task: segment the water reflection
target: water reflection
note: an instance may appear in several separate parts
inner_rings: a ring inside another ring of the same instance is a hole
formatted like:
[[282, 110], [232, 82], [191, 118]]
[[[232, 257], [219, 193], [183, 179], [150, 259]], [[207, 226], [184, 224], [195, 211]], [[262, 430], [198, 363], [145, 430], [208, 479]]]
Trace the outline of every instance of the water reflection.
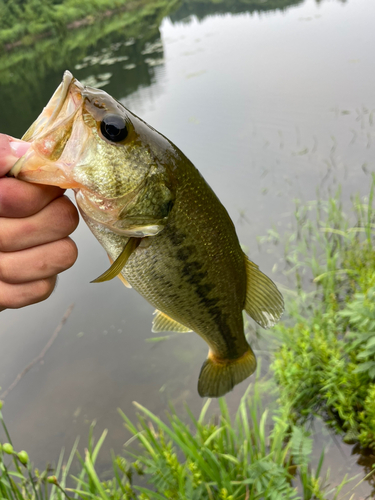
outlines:
[[195, 0], [186, 0], [181, 2], [176, 10], [169, 15], [172, 22], [183, 22], [188, 23], [191, 15], [200, 20], [204, 19], [208, 16], [227, 14], [260, 13], [278, 10], [283, 11], [295, 5], [299, 5], [306, 0], [251, 0], [249, 1], [245, 0], [233, 2], [230, 0], [222, 0], [218, 2]]
[[305, 0], [245, 0], [214, 2], [210, 0], [202, 1], [180, 1], [156, 0], [146, 5], [135, 2], [131, 9], [114, 13], [111, 17], [99, 20], [94, 23], [64, 32], [63, 38], [50, 38], [38, 40], [30, 47], [17, 47], [0, 56], [1, 93], [0, 110], [0, 128], [15, 136], [20, 136], [44, 105], [46, 96], [51, 95], [58, 84], [65, 69], [69, 69], [87, 84], [103, 87], [111, 83], [110, 87], [106, 89], [116, 97], [125, 97], [140, 88], [150, 85], [155, 82], [155, 68], [164, 64], [163, 47], [159, 29], [161, 21], [168, 15], [172, 23], [190, 23], [192, 17], [202, 20], [209, 16], [232, 13], [260, 13], [286, 9], [300, 4]]
[[160, 64], [161, 57], [160, 50], [161, 45], [159, 27], [167, 2], [154, 2], [146, 7], [138, 8], [134, 3], [134, 10], [117, 13], [113, 17], [80, 29], [68, 31], [64, 39], [44, 39], [36, 42], [32, 50], [28, 48], [15, 49], [0, 58], [0, 72], [2, 80], [0, 110], [0, 127], [11, 135], [20, 136], [30, 123], [39, 113], [46, 101], [46, 96], [51, 95], [59, 83], [64, 70], [68, 69], [87, 82], [102, 86], [112, 82], [109, 92], [116, 96], [127, 95], [138, 88], [151, 85], [154, 80], [154, 66]]
[[[156, 75], [157, 67], [163, 65], [164, 61], [163, 56], [163, 47], [159, 31], [146, 41], [143, 38], [136, 38], [132, 37], [122, 42], [118, 41], [111, 43], [109, 47], [100, 48], [101, 44], [95, 47], [96, 50], [89, 55], [85, 56], [81, 61], [74, 66], [74, 75], [84, 84], [101, 88], [106, 86], [106, 91], [118, 98], [127, 96], [135, 92], [139, 88], [149, 87], [156, 82]], [[111, 72], [104, 72], [107, 68]]]

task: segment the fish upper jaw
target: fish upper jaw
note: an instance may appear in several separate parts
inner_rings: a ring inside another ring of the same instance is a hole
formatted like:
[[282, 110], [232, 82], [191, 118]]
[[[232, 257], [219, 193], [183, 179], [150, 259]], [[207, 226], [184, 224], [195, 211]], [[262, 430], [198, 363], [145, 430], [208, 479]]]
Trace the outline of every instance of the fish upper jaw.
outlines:
[[76, 110], [80, 106], [82, 99], [81, 94], [84, 88], [73, 76], [69, 71], [65, 71], [63, 77], [62, 81], [39, 116], [28, 129], [22, 138], [25, 141], [31, 142], [39, 138], [47, 132], [58, 125], [58, 122]]
[[73, 179], [72, 173], [78, 158], [82, 156], [82, 151], [88, 138], [88, 133], [82, 119], [82, 94], [83, 86], [74, 78], [70, 72], [66, 71], [61, 83], [42, 112], [24, 135], [22, 139], [32, 144], [26, 154], [19, 159], [9, 172], [10, 175], [29, 182], [42, 184], [55, 185], [65, 189], [70, 188], [76, 189], [81, 186]]

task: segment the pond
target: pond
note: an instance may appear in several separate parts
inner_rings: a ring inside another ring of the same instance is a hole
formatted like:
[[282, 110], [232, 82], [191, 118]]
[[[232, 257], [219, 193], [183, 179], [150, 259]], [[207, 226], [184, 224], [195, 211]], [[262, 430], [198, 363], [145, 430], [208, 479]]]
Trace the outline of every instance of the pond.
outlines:
[[[193, 161], [229, 212], [237, 228], [239, 238], [253, 260], [279, 284], [286, 283], [280, 271], [283, 255], [282, 247], [271, 253], [258, 245], [257, 238], [275, 226], [281, 233], [290, 226], [296, 198], [306, 201], [335, 191], [340, 184], [346, 204], [355, 193], [367, 194], [375, 167], [375, 82], [374, 32], [375, 4], [372, 0], [278, 0], [259, 2], [186, 0], [178, 3], [156, 2], [107, 17], [100, 22], [67, 32], [64, 40], [40, 39], [33, 48], [16, 49], [0, 59], [0, 131], [20, 138], [58, 85], [66, 68], [83, 83], [102, 88], [171, 140]], [[4, 391], [24, 368], [42, 351], [70, 304], [75, 304], [71, 315], [41, 363], [36, 364], [7, 396], [4, 411], [16, 448], [26, 449], [39, 466], [56, 459], [62, 447], [69, 449], [79, 434], [83, 447], [92, 421], [97, 420], [96, 434], [109, 427], [102, 467], [108, 466], [110, 448], [119, 452], [127, 436], [117, 412], [118, 406], [133, 418], [133, 400], [162, 416], [170, 400], [180, 410], [186, 401], [195, 412], [203, 406], [196, 389], [200, 368], [207, 354], [206, 344], [195, 334], [178, 335], [165, 342], [149, 343], [153, 308], [133, 290], [126, 289], [118, 279], [98, 285], [89, 283], [109, 266], [106, 254], [82, 222], [73, 236], [80, 252], [76, 265], [60, 276], [56, 292], [45, 302], [22, 310], [2, 312], [0, 330], [0, 385]], [[331, 442], [327, 462], [340, 476], [362, 472], [348, 446]], [[229, 405], [236, 405], [249, 382], [239, 384], [227, 398]], [[316, 440], [320, 447], [329, 437], [323, 428]], [[262, 345], [257, 359], [270, 360]], [[364, 484], [359, 494], [369, 494]]]

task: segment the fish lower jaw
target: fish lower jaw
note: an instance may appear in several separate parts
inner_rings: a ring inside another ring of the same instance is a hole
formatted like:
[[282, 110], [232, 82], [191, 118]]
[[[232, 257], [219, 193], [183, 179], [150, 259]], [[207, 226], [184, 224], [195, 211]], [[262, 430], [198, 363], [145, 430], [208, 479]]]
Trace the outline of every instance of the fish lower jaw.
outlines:
[[93, 225], [101, 228], [101, 230], [106, 232], [113, 233], [117, 235], [126, 237], [143, 238], [157, 234], [160, 230], [159, 226], [150, 226], [144, 227], [132, 226], [125, 228], [120, 228], [116, 226], [117, 220], [105, 220], [104, 218], [100, 217], [101, 213], [98, 213], [99, 217], [94, 215], [90, 214], [81, 207], [77, 198], [77, 204], [80, 212], [82, 216], [86, 223], [90, 222], [92, 226]]
[[82, 216], [87, 223], [89, 221], [93, 224], [103, 227], [107, 231], [114, 233], [120, 236], [140, 238], [157, 235], [164, 227], [164, 225], [156, 224], [142, 225], [130, 222], [123, 219], [119, 219], [118, 215], [122, 208], [100, 208], [100, 206], [91, 199], [89, 191], [81, 189], [75, 190], [77, 205]]
[[65, 175], [63, 167], [59, 166], [58, 162], [52, 161], [42, 157], [31, 150], [17, 161], [10, 171], [9, 175], [28, 182], [54, 186], [57, 186], [63, 189], [74, 188], [78, 186], [70, 179]]
[[99, 209], [85, 194], [85, 190], [79, 189], [75, 189], [75, 195], [77, 206], [82, 217], [89, 226], [90, 227], [95, 226], [101, 231], [110, 233], [114, 233], [120, 236], [129, 236], [123, 231], [118, 229], [114, 226], [118, 220], [114, 211], [107, 211]]

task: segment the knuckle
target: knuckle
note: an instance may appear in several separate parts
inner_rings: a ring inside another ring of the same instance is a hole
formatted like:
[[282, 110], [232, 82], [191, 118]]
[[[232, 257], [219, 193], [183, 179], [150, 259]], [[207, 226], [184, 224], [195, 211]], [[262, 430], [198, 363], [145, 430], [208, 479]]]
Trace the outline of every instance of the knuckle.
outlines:
[[56, 208], [58, 211], [58, 215], [61, 222], [61, 226], [64, 230], [68, 234], [72, 233], [76, 228], [78, 226], [79, 218], [78, 212], [76, 208], [70, 200], [66, 196], [62, 196], [54, 201]]
[[48, 258], [45, 258], [41, 259], [37, 259], [32, 262], [33, 272], [40, 277], [47, 274], [50, 268], [50, 263]]
[[78, 253], [77, 247], [73, 240], [69, 238], [65, 238], [60, 241], [60, 253], [62, 260], [63, 270], [70, 268], [74, 264], [77, 259]]
[[33, 302], [39, 302], [44, 300], [48, 298], [52, 293], [55, 287], [56, 281], [56, 276], [49, 278], [40, 280], [34, 283], [34, 295], [35, 301]]

